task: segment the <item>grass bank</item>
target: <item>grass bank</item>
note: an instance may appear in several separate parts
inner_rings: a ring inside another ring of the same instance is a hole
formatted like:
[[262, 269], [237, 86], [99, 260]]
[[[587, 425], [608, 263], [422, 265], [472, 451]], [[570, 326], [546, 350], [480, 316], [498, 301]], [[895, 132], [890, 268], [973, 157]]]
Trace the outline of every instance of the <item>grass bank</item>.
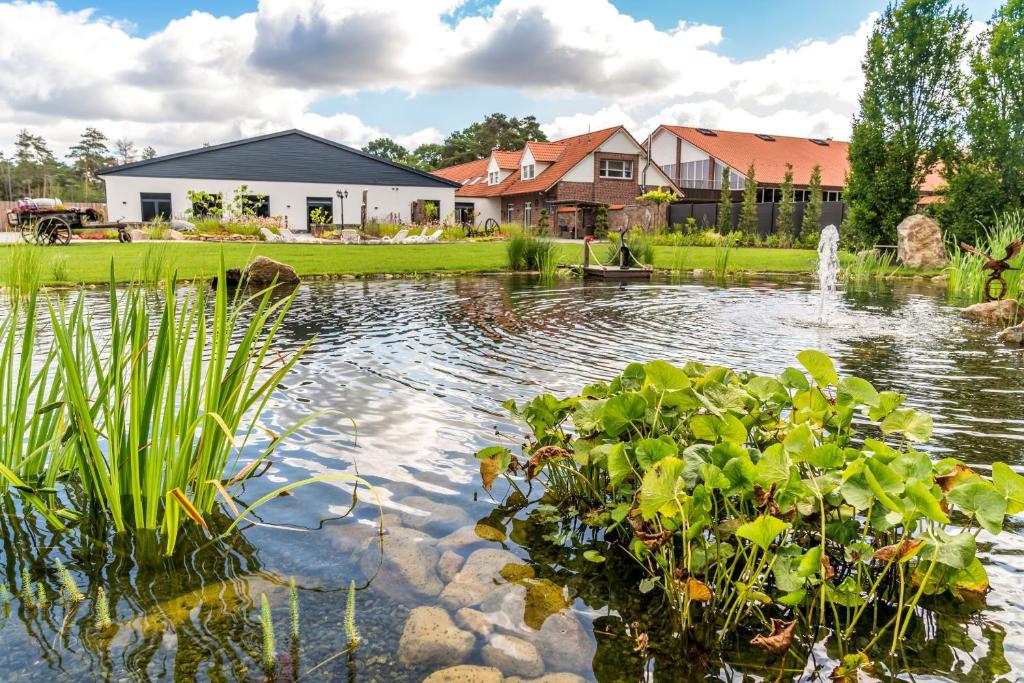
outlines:
[[[301, 276], [325, 276], [391, 274], [493, 272], [507, 270], [509, 266], [505, 242], [467, 242], [425, 245], [340, 245], [299, 244], [171, 243], [76, 243], [68, 247], [39, 248], [37, 266], [43, 284], [103, 284], [109, 280], [109, 263], [113, 260], [117, 281], [144, 279], [155, 269], [173, 268], [181, 279], [212, 276], [216, 272], [222, 254], [228, 268], [244, 266], [253, 256], [262, 255], [290, 264]], [[734, 248], [729, 251], [728, 272], [808, 273], [816, 267], [816, 252], [809, 250], [754, 248]], [[715, 270], [716, 249], [711, 247], [660, 247], [655, 247], [655, 266], [660, 269]], [[560, 263], [581, 263], [582, 245], [561, 243], [557, 245]], [[13, 261], [10, 244], [0, 247], [0, 271], [10, 269]], [[602, 245], [594, 249], [599, 254], [605, 253]]]

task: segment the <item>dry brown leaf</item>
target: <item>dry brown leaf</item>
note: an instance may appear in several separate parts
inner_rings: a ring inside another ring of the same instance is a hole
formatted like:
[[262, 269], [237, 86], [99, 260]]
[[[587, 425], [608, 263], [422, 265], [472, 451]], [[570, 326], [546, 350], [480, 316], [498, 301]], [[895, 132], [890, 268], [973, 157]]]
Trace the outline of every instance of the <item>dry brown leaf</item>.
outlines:
[[547, 461], [563, 457], [570, 457], [570, 453], [566, 450], [557, 446], [544, 446], [533, 453], [529, 459], [525, 471], [526, 481], [530, 482], [542, 468], [543, 464]]
[[685, 587], [685, 595], [691, 600], [699, 602], [709, 602], [713, 599], [713, 595], [709, 586], [702, 582], [691, 577], [686, 580]]
[[774, 655], [781, 657], [787, 653], [793, 641], [796, 620], [788, 621], [772, 618], [770, 631], [768, 635], [756, 635], [750, 643]]
[[935, 483], [939, 485], [943, 492], [947, 493], [965, 480], [978, 475], [966, 466], [961, 464], [955, 464], [952, 470], [947, 474], [934, 477]]
[[873, 558], [887, 563], [891, 561], [895, 558], [899, 561], [904, 561], [912, 557], [924, 544], [924, 540], [904, 539], [898, 543], [882, 547], [874, 553]]
[[833, 568], [827, 555], [823, 554], [821, 556], [821, 563], [824, 570], [824, 580], [830, 580], [835, 576], [835, 572]]

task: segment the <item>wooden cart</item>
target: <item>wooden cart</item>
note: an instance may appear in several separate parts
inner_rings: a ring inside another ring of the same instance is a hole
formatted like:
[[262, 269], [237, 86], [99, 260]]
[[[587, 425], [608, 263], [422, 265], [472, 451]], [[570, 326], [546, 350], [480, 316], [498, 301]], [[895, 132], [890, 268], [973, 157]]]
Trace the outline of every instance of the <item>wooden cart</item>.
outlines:
[[59, 205], [51, 207], [38, 207], [30, 201], [18, 204], [15, 210], [8, 213], [8, 221], [11, 226], [20, 229], [22, 239], [27, 242], [48, 246], [55, 245], [60, 246], [69, 245], [74, 230], [117, 230], [119, 242], [131, 242], [130, 225], [123, 223], [103, 223], [101, 211], [91, 208], [81, 209], [64, 207]]

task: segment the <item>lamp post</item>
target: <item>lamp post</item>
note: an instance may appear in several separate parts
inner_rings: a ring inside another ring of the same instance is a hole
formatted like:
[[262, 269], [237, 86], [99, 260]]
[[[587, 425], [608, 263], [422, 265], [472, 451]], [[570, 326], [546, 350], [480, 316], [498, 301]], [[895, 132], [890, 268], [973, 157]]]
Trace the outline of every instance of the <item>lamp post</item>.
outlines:
[[348, 190], [339, 190], [335, 193], [339, 199], [339, 224], [343, 230], [344, 228], [344, 199], [348, 197]]

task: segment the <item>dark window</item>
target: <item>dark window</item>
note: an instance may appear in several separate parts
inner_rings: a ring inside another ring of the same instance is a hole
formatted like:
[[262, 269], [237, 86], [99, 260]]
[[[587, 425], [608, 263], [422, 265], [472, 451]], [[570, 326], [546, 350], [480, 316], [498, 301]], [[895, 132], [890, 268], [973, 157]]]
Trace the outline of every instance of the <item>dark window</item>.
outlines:
[[794, 202], [804, 202], [809, 201], [809, 196], [810, 194], [808, 190], [797, 189], [799, 190], [794, 190]]
[[307, 197], [306, 205], [307, 209], [307, 230], [310, 230], [312, 225], [331, 225], [333, 222], [333, 200], [329, 197]]
[[253, 215], [257, 217], [266, 218], [270, 218], [270, 212], [269, 197], [266, 195], [245, 195], [244, 198], [246, 208]]
[[223, 200], [222, 193], [205, 193], [198, 199], [193, 201], [192, 206], [192, 216], [199, 218], [210, 216], [221, 216], [223, 212]]
[[755, 134], [758, 138], [764, 141], [769, 142], [773, 142], [776, 140], [773, 136], [765, 134]]
[[714, 137], [718, 135], [712, 129], [703, 128], [697, 128], [697, 131], [703, 135]]
[[829, 146], [829, 143], [827, 141], [820, 139], [810, 139], [811, 142], [817, 145], [822, 146]]
[[454, 218], [457, 223], [464, 225], [471, 225], [475, 223], [474, 204], [470, 203], [457, 202], [455, 205], [455, 213]]
[[140, 193], [141, 205], [141, 215], [142, 221], [147, 222], [153, 221], [158, 216], [168, 220], [171, 216], [172, 209], [170, 193]]

